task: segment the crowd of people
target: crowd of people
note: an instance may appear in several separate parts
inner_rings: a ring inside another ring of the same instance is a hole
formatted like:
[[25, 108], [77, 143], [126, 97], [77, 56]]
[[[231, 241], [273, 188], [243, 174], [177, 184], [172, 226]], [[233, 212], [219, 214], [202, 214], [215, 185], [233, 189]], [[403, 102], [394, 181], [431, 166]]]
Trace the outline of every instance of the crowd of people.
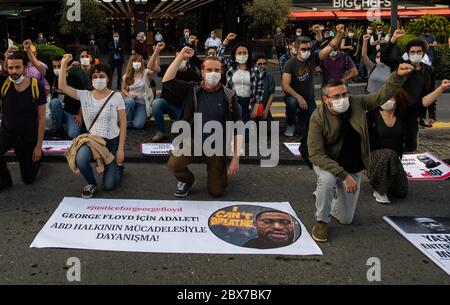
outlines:
[[[5, 54], [0, 54], [0, 81], [2, 105], [2, 118], [0, 136], [0, 190], [11, 187], [12, 181], [4, 155], [13, 148], [19, 162], [22, 179], [27, 184], [32, 183], [38, 173], [46, 127], [51, 126], [54, 130], [53, 139], [71, 138], [74, 142], [66, 155], [70, 168], [84, 177], [86, 184], [82, 191], [82, 198], [93, 198], [98, 186], [90, 163], [95, 160], [97, 172], [103, 173], [103, 189], [114, 190], [120, 183], [124, 170], [126, 137], [130, 129], [144, 129], [150, 115], [154, 117], [156, 133], [152, 142], [161, 142], [171, 137], [164, 118], [166, 114], [174, 121], [181, 120], [192, 123], [195, 114], [203, 114], [203, 125], [210, 121], [217, 121], [225, 128], [226, 122], [271, 121], [270, 109], [275, 97], [275, 76], [266, 69], [270, 59], [262, 54], [252, 54], [252, 49], [246, 42], [237, 42], [237, 34], [229, 33], [222, 42], [213, 30], [201, 49], [196, 35], [185, 29], [173, 61], [167, 65], [161, 64], [161, 54], [166, 46], [162, 35], [157, 32], [151, 56], [144, 33], [139, 33], [131, 55], [126, 54], [119, 34], [115, 31], [108, 46], [109, 54], [106, 64], [101, 62], [95, 42], [75, 53], [53, 57], [50, 70], [40, 59], [35, 45], [44, 45], [48, 43], [41, 33], [36, 41], [24, 40], [22, 53], [15, 44], [9, 43]], [[281, 86], [285, 96], [287, 129], [283, 131], [286, 137], [300, 136], [302, 156], [317, 175], [316, 200], [316, 221], [312, 234], [316, 241], [328, 240], [327, 224], [331, 216], [341, 223], [350, 224], [353, 219], [359, 195], [362, 176], [366, 170], [376, 202], [389, 203], [388, 194], [403, 198], [408, 194], [408, 179], [400, 161], [403, 153], [417, 150], [419, 122], [428, 112], [430, 125], [436, 120], [436, 100], [450, 85], [447, 79], [437, 86], [432, 65], [435, 40], [426, 28], [422, 37], [409, 42], [403, 51], [396, 44], [405, 33], [401, 28], [386, 34], [383, 25], [377, 25], [375, 31], [370, 25], [360, 38], [355, 37], [355, 30], [339, 23], [334, 30], [315, 24], [307, 35], [298, 27], [294, 39], [287, 38], [279, 27], [273, 39], [281, 77]], [[233, 153], [230, 163], [225, 155], [204, 156], [208, 175], [208, 193], [214, 197], [223, 197], [228, 183], [228, 177], [238, 174], [242, 144], [248, 142], [248, 134], [236, 134], [233, 139]], [[195, 182], [195, 177], [187, 167], [195, 158], [177, 153], [194, 147], [194, 138], [188, 138], [169, 155], [168, 167], [178, 181], [174, 196], [187, 197]], [[351, 96], [348, 85], [359, 76], [368, 78], [365, 94]], [[316, 105], [314, 85], [319, 70], [322, 78], [321, 103]], [[155, 75], [162, 78], [161, 95], [157, 97]], [[113, 74], [117, 73], [114, 90]], [[48, 123], [48, 111], [53, 115]]]

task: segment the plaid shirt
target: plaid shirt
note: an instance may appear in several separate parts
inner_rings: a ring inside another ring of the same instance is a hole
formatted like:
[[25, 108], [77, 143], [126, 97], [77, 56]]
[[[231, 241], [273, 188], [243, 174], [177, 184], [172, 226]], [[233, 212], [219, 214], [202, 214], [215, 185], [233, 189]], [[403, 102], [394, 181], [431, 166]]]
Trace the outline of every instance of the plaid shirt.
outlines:
[[[255, 64], [250, 70], [250, 88], [252, 93], [250, 99], [250, 105], [252, 106], [256, 103], [260, 103], [262, 100], [264, 91], [263, 86], [263, 82], [264, 74]], [[224, 58], [224, 55], [226, 47], [222, 45], [218, 48], [217, 53], [217, 57], [221, 59], [224, 67], [227, 82], [226, 87], [230, 89], [235, 90], [233, 80], [232, 81], [233, 76], [239, 69], [239, 65], [232, 60], [228, 58]]]

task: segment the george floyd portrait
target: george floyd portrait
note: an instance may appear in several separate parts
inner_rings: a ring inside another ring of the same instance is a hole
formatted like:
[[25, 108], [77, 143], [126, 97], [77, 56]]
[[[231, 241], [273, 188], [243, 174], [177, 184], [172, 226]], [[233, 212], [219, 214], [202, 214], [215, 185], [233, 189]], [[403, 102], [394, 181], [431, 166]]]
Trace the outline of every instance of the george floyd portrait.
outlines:
[[284, 247], [291, 245], [301, 236], [301, 229], [299, 223], [295, 217], [285, 212], [265, 207], [245, 205], [228, 207], [215, 212], [209, 219], [209, 226], [212, 232], [219, 238], [229, 243], [246, 248], [263, 249], [270, 249]]

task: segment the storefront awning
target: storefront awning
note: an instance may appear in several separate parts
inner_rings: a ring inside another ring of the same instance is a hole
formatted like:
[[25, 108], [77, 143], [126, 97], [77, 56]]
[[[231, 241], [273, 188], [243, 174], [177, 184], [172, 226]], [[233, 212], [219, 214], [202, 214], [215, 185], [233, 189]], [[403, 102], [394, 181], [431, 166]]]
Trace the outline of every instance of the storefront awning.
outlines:
[[[291, 18], [301, 21], [302, 20], [367, 20], [370, 15], [375, 13], [375, 11], [361, 10], [337, 10], [335, 11], [297, 11], [291, 13]], [[438, 15], [446, 17], [450, 17], [450, 9], [405, 9], [403, 10], [399, 10], [398, 13], [399, 18], [418, 18], [424, 15], [429, 14]], [[380, 19], [389, 19], [391, 16], [391, 10], [381, 10], [380, 15]]]

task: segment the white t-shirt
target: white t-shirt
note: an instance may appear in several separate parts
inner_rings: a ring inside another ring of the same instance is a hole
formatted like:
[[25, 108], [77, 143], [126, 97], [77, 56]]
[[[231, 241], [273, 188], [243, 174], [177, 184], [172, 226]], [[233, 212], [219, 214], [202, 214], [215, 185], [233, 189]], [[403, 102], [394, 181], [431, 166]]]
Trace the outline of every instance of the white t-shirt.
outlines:
[[214, 40], [211, 36], [210, 39], [209, 37], [205, 43], [206, 46], [209, 47], [217, 47], [221, 46], [222, 43], [220, 39], [216, 37]]
[[[144, 75], [142, 78], [136, 79], [136, 76], [133, 84], [129, 86], [129, 93], [132, 95], [136, 95], [138, 100], [139, 99], [143, 99], [143, 95], [144, 97], [146, 83], [145, 82], [146, 78], [151, 74], [151, 71], [147, 69], [144, 70]], [[125, 79], [126, 75], [123, 76], [123, 81], [125, 81]]]
[[238, 97], [250, 97], [251, 95], [251, 89], [250, 72], [246, 70], [239, 69], [233, 74], [232, 79], [232, 81], [234, 86], [234, 90], [235, 90]]
[[[107, 139], [113, 139], [119, 136], [120, 132], [120, 128], [118, 122], [118, 110], [125, 110], [125, 104], [122, 96], [119, 92], [115, 92], [95, 123], [91, 128], [90, 133]], [[91, 92], [87, 90], [76, 90], [77, 96], [80, 101], [83, 117], [86, 128], [89, 128], [94, 119], [109, 95], [101, 100], [97, 100], [93, 97]]]

